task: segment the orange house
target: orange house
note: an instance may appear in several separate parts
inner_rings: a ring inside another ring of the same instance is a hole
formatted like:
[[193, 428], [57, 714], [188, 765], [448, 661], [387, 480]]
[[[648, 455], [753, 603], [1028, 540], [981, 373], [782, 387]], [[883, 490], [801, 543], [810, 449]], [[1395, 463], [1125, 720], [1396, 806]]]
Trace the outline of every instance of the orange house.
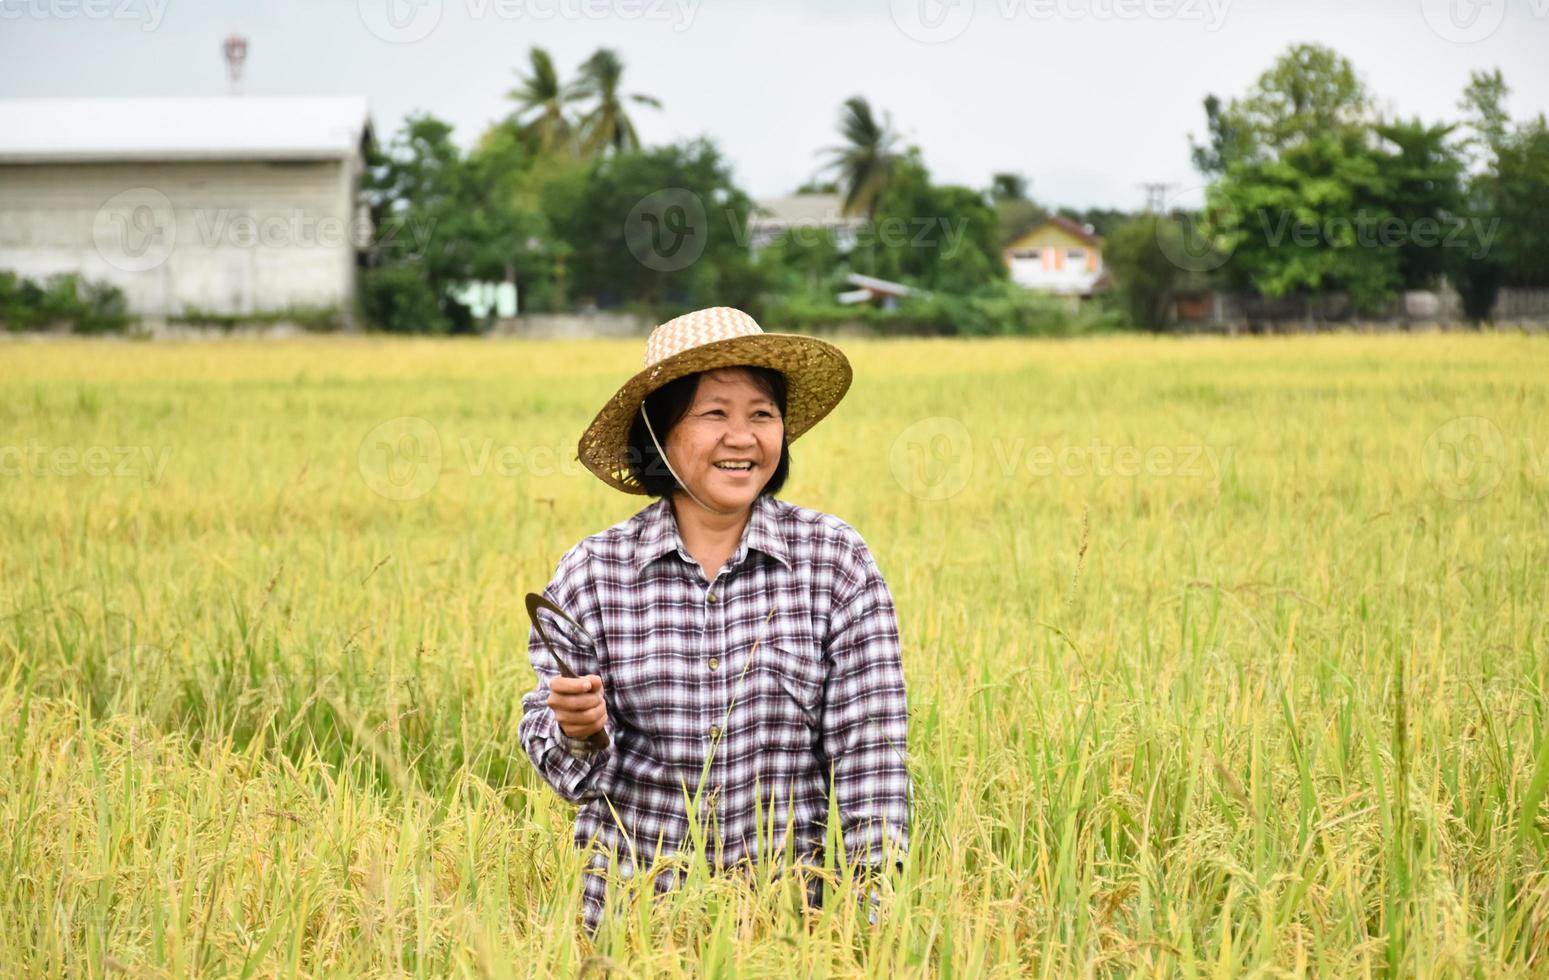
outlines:
[[1108, 287], [1103, 263], [1102, 242], [1089, 228], [1063, 217], [1053, 216], [1042, 220], [1016, 238], [1002, 252], [1013, 281], [1029, 289], [1085, 298]]

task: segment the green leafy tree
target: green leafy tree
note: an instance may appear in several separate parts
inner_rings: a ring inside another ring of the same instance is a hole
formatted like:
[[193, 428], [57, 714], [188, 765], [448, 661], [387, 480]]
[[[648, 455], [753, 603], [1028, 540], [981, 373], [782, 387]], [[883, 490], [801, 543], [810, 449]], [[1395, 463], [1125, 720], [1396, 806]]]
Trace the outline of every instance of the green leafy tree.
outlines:
[[1499, 233], [1506, 283], [1518, 287], [1549, 287], [1549, 129], [1543, 114], [1518, 127], [1499, 155], [1493, 176], [1496, 211], [1502, 218]]
[[533, 294], [548, 284], [553, 261], [551, 228], [528, 189], [534, 178], [536, 161], [519, 136], [508, 128], [496, 130], [493, 137], [482, 141], [464, 160], [459, 185], [463, 206], [453, 230], [468, 237], [469, 243], [465, 273], [472, 280], [515, 283], [519, 300], [531, 309]]
[[812, 302], [831, 301], [834, 295], [843, 288], [844, 264], [833, 231], [826, 228], [794, 229], [759, 250], [756, 262], [765, 274], [770, 291], [776, 295], [788, 297], [801, 297]]
[[1114, 228], [1105, 239], [1104, 262], [1117, 285], [1125, 311], [1134, 325], [1149, 330], [1158, 331], [1167, 327], [1171, 321], [1176, 290], [1183, 271], [1172, 257], [1183, 254], [1181, 242], [1181, 232], [1176, 223], [1153, 213], [1138, 216]]
[[1191, 151], [1194, 164], [1198, 170], [1207, 175], [1222, 174], [1230, 163], [1247, 158], [1253, 151], [1253, 143], [1245, 121], [1240, 114], [1229, 109], [1218, 96], [1211, 94], [1206, 96], [1203, 103], [1207, 119], [1207, 143], [1192, 145]]
[[1350, 62], [1331, 48], [1314, 44], [1295, 44], [1262, 74], [1245, 97], [1223, 104], [1217, 96], [1208, 96], [1204, 104], [1207, 117], [1207, 142], [1193, 147], [1194, 162], [1204, 174], [1222, 174], [1234, 163], [1270, 159], [1309, 140], [1358, 136], [1364, 133], [1373, 116], [1371, 95]]
[[997, 243], [1003, 248], [1048, 216], [1048, 210], [1036, 202], [1029, 200], [1000, 200], [993, 202], [992, 208], [996, 216], [997, 226]]
[[1022, 175], [1013, 173], [998, 173], [993, 175], [987, 197], [996, 215], [997, 223], [997, 245], [1004, 247], [1046, 215], [1046, 210], [1030, 197], [1028, 191], [1028, 181]]
[[1451, 138], [1454, 127], [1413, 121], [1384, 122], [1376, 116], [1371, 95], [1349, 61], [1324, 46], [1301, 44], [1284, 53], [1244, 97], [1224, 104], [1215, 96], [1206, 100], [1208, 140], [1194, 148], [1195, 163], [1215, 180], [1206, 193], [1209, 204], [1206, 231], [1231, 256], [1223, 279], [1271, 297], [1344, 290], [1360, 310], [1378, 312], [1400, 288], [1431, 287], [1449, 270], [1452, 256], [1442, 247], [1463, 203], [1463, 158]]
[[1270, 297], [1344, 289], [1358, 308], [1372, 312], [1391, 296], [1401, 281], [1397, 250], [1383, 247], [1377, 235], [1392, 216], [1387, 199], [1388, 188], [1381, 154], [1348, 135], [1309, 138], [1283, 149], [1275, 160], [1234, 162], [1207, 193], [1215, 227], [1231, 255], [1229, 278]]
[[1028, 201], [1028, 181], [1023, 175], [1015, 173], [997, 173], [992, 175], [990, 194], [992, 201]]
[[892, 166], [892, 178], [876, 203], [871, 222], [849, 258], [854, 271], [950, 293], [965, 293], [987, 283], [1008, 277], [1001, 255], [996, 214], [979, 192], [961, 186], [933, 185], [917, 149], [912, 148]]
[[1481, 168], [1489, 168], [1511, 137], [1512, 124], [1504, 103], [1510, 92], [1499, 68], [1488, 72], [1474, 71], [1458, 105], [1466, 114], [1466, 124], [1471, 128], [1471, 135], [1461, 143]]
[[[413, 330], [408, 316], [425, 318], [418, 329], [431, 332], [472, 330], [471, 312], [449, 294], [454, 286], [472, 279], [506, 280], [527, 269], [522, 266], [525, 244], [545, 231], [541, 216], [518, 206], [513, 190], [520, 179], [526, 152], [517, 139], [491, 140], [476, 154], [465, 160], [451, 139], [452, 126], [427, 114], [411, 115], [386, 151], [372, 151], [365, 188], [378, 234], [370, 251], [366, 287], [368, 313], [380, 324], [391, 319], [395, 329]], [[431, 316], [425, 297], [430, 297], [437, 315]], [[395, 300], [404, 304], [398, 311], [388, 309]], [[417, 277], [423, 288], [411, 285]]]
[[1504, 107], [1510, 91], [1499, 70], [1474, 73], [1460, 103], [1470, 135], [1462, 142], [1477, 167], [1467, 189], [1467, 235], [1452, 274], [1468, 316], [1476, 323], [1490, 319], [1500, 287], [1540, 287], [1549, 285], [1549, 130], [1543, 114], [1515, 125]]
[[572, 295], [589, 298], [601, 306], [640, 304], [661, 312], [714, 305], [735, 305], [753, 312], [764, 291], [764, 276], [751, 258], [745, 235], [753, 202], [733, 181], [729, 166], [712, 142], [700, 139], [641, 152], [620, 153], [599, 159], [551, 181], [544, 189], [543, 208], [556, 237], [569, 251], [567, 286]]
[[1388, 237], [1396, 251], [1399, 284], [1406, 289], [1435, 289], [1452, 267], [1456, 249], [1447, 244], [1451, 230], [1463, 219], [1465, 161], [1457, 145], [1451, 140], [1457, 125], [1428, 125], [1418, 120], [1377, 125], [1374, 130], [1393, 148], [1379, 158], [1385, 183], [1383, 204], [1394, 220], [1387, 229], [1397, 233]]

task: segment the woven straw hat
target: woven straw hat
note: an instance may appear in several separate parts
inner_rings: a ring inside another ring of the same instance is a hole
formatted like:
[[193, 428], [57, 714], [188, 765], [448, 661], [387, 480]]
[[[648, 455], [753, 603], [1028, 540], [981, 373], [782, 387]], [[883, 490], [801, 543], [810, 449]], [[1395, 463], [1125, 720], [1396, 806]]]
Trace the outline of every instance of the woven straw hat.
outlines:
[[723, 367], [758, 365], [781, 371], [786, 376], [788, 393], [784, 424], [787, 442], [793, 442], [829, 413], [848, 391], [853, 372], [845, 355], [834, 345], [809, 336], [764, 332], [751, 315], [731, 307], [713, 307], [685, 314], [654, 327], [646, 342], [642, 370], [623, 384], [592, 421], [579, 441], [578, 458], [588, 469], [609, 485], [630, 494], [647, 494], [629, 467], [628, 432], [647, 394], [682, 376]]

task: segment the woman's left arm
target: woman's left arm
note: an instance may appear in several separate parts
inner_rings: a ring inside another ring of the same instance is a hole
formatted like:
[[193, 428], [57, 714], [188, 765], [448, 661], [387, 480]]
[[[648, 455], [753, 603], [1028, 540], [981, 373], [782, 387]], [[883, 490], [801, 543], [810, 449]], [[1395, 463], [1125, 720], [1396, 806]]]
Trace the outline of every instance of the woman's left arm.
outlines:
[[865, 544], [857, 539], [850, 570], [854, 586], [837, 599], [831, 615], [827, 651], [831, 664], [825, 688], [821, 732], [823, 750], [831, 765], [844, 845], [850, 862], [874, 872], [888, 863], [888, 851], [895, 852], [895, 866], [901, 870], [902, 854], [908, 849], [912, 786], [907, 768], [907, 704], [896, 612], [891, 593]]

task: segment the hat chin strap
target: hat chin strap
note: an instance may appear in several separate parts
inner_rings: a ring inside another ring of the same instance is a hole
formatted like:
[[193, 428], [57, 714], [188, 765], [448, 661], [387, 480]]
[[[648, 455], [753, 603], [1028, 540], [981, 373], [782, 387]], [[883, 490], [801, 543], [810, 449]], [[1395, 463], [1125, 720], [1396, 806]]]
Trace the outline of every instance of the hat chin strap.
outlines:
[[723, 516], [729, 516], [739, 512], [735, 510], [721, 510], [707, 504], [694, 494], [685, 481], [677, 474], [655, 434], [644, 404], [642, 403], [640, 410], [650, 436], [662, 460], [679, 485], [696, 503], [709, 512]]

